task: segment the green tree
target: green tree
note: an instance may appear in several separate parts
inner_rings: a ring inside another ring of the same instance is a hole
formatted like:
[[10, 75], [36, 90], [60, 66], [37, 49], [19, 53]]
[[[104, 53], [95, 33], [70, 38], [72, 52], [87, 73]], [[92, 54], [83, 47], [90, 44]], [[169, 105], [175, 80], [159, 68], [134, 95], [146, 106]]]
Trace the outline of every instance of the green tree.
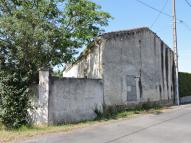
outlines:
[[[8, 85], [1, 80], [0, 82], [10, 87], [8, 92], [0, 92], [2, 98], [10, 95], [14, 88], [19, 90], [23, 87], [17, 85], [22, 85], [23, 81], [28, 86], [37, 80], [37, 72], [40, 67], [52, 67], [59, 64], [72, 62], [73, 58], [73, 55], [77, 53], [77, 49], [88, 43], [103, 31], [103, 27], [108, 25], [108, 21], [111, 17], [108, 13], [101, 11], [101, 7], [97, 5], [89, 0], [0, 0], [0, 70], [3, 71], [3, 76], [10, 79], [9, 75], [16, 74], [15, 78], [19, 79], [16, 84], [10, 81]], [[21, 90], [21, 92], [15, 92], [14, 95], [19, 95], [26, 94], [25, 90]], [[26, 78], [28, 80], [22, 80]]]
[[109, 14], [104, 12], [100, 11], [100, 7], [94, 3], [88, 0], [0, 0], [0, 50], [1, 54], [0, 61], [1, 66], [6, 66], [15, 68], [19, 68], [23, 67], [28, 70], [38, 68], [44, 66], [53, 66], [62, 63], [66, 63], [71, 61], [74, 54], [76, 54], [76, 49], [81, 47], [91, 41], [95, 36], [99, 35], [102, 31], [101, 27], [106, 26], [108, 23]]

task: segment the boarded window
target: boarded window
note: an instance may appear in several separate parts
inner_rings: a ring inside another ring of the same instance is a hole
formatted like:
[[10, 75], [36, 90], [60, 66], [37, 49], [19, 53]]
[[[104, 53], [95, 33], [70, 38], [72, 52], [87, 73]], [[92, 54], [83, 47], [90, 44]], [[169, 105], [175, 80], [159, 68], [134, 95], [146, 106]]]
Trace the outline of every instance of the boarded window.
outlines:
[[136, 81], [134, 76], [128, 76], [130, 75], [126, 76], [126, 80], [127, 90], [127, 101], [128, 101], [132, 102], [137, 101], [137, 97], [136, 86]]

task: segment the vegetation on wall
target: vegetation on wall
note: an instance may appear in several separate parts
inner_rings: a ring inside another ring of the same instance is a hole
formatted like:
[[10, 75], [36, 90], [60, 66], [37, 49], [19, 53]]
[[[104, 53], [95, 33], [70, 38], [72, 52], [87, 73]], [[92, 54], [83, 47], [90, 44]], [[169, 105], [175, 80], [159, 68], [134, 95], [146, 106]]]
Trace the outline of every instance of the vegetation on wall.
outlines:
[[191, 74], [189, 73], [187, 73], [179, 72], [179, 89], [180, 97], [189, 96], [191, 96]]
[[96, 116], [96, 120], [111, 119], [115, 119], [128, 116], [130, 114], [135, 114], [145, 111], [153, 110], [157, 110], [161, 108], [162, 106], [160, 104], [156, 103], [147, 102], [145, 103], [130, 107], [124, 105], [124, 106], [117, 105], [115, 106], [103, 106], [103, 111], [100, 111], [100, 110], [96, 108], [94, 111], [97, 117]]
[[[1, 117], [5, 122], [6, 126], [16, 128], [27, 122], [25, 113], [27, 112], [28, 88], [30, 85], [38, 80], [38, 69], [42, 67], [52, 67], [64, 63], [70, 63], [73, 59], [73, 55], [77, 54], [77, 49], [93, 40], [93, 38], [100, 34], [103, 30], [103, 26], [107, 26], [110, 16], [108, 13], [101, 11], [101, 7], [89, 0], [1, 0], [0, 3], [0, 65], [1, 77], [5, 77], [5, 81], [3, 78], [0, 79], [1, 89], [0, 95], [2, 99], [1, 105], [2, 111]], [[18, 117], [17, 114], [21, 114]]]
[[63, 77], [63, 70], [55, 70], [57, 71], [53, 71], [52, 75], [58, 77]]

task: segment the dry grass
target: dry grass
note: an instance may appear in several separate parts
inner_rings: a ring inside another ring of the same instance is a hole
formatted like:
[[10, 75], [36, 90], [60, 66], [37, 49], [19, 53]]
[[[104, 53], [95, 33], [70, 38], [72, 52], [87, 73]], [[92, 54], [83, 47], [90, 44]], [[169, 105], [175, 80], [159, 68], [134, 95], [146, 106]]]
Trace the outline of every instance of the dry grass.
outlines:
[[89, 121], [81, 123], [75, 124], [71, 124], [56, 126], [42, 126], [40, 127], [36, 126], [31, 128], [23, 127], [17, 130], [9, 130], [1, 129], [0, 132], [0, 143], [6, 143], [10, 141], [21, 139], [38, 135], [41, 135], [49, 133], [62, 132], [68, 132], [74, 129], [86, 127], [96, 123], [97, 121]]
[[99, 124], [103, 123], [107, 123], [108, 121], [121, 119], [123, 118], [132, 117], [138, 114], [143, 114], [148, 113], [157, 114], [162, 112], [162, 108], [160, 109], [141, 110], [139, 111], [135, 110], [120, 112], [116, 114], [114, 119], [112, 115], [111, 118], [104, 119], [106, 118], [90, 121], [85, 121], [80, 123], [74, 124], [69, 124], [57, 126], [46, 126], [27, 128], [28, 127], [23, 127], [17, 130], [5, 130], [1, 124], [0, 134], [0, 143], [5, 143], [16, 140], [25, 139], [32, 136], [41, 135], [49, 133], [64, 132], [68, 132], [74, 129], [87, 127], [90, 126]]

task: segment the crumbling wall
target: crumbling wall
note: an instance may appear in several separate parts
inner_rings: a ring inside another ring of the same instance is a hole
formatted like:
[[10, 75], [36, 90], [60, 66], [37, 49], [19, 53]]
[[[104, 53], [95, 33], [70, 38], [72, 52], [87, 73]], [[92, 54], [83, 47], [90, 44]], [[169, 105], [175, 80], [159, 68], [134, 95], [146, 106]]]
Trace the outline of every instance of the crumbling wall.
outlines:
[[100, 40], [96, 41], [92, 47], [86, 49], [85, 52], [83, 52], [79, 59], [72, 65], [66, 68], [66, 69], [63, 73], [63, 77], [83, 78], [87, 78], [98, 79], [102, 78], [102, 65], [101, 67], [102, 59], [102, 47]]
[[39, 72], [39, 84], [35, 86], [31, 87], [33, 95], [32, 100], [31, 98], [33, 109], [28, 111], [32, 119], [32, 121], [33, 123], [38, 125], [41, 124], [48, 124], [48, 116], [49, 96], [49, 92], [50, 88], [49, 84], [50, 78], [49, 70], [47, 69], [41, 69]]

